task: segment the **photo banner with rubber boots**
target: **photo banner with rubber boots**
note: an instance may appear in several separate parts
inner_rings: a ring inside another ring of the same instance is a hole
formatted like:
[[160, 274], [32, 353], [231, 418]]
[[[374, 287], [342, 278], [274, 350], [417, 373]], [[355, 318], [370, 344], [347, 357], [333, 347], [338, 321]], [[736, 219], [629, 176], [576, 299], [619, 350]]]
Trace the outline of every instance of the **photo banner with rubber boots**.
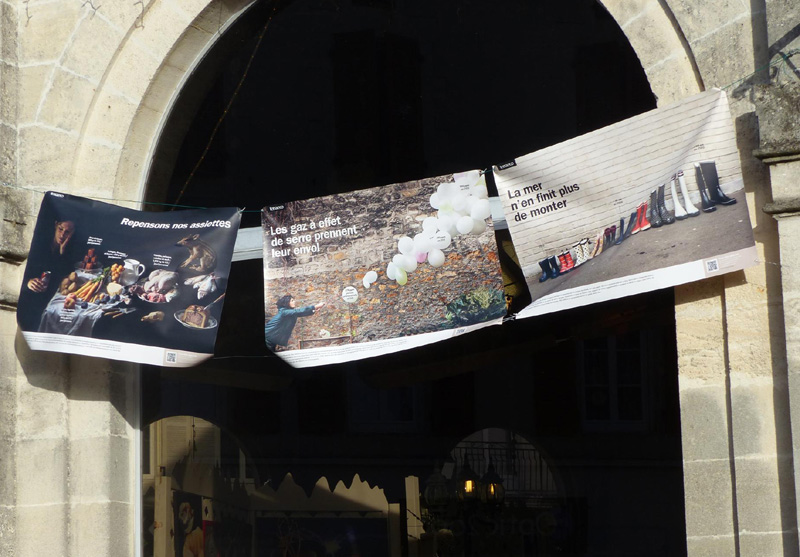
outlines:
[[516, 159], [515, 164], [495, 167], [494, 176], [511, 238], [533, 301], [517, 313], [517, 317], [528, 317], [665, 288], [747, 268], [756, 263], [757, 254], [746, 201], [734, 129], [726, 95], [721, 90], [711, 90]]
[[266, 207], [262, 211], [264, 240], [265, 336], [267, 347], [294, 367], [322, 365], [369, 358], [435, 342], [487, 326], [501, 323], [507, 312], [485, 178], [478, 170]]
[[138, 363], [174, 367], [190, 367], [212, 357], [240, 218], [238, 208], [223, 208], [153, 212], [143, 212], [56, 192], [46, 192], [42, 202], [22, 283], [17, 313], [18, 324], [29, 346], [34, 349], [107, 358]]

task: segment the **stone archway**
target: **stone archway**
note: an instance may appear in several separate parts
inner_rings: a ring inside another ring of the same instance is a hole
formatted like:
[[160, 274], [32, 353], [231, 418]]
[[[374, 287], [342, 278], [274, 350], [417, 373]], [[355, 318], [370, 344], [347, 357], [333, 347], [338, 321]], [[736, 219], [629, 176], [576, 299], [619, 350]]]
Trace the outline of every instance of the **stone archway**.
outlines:
[[[40, 3], [18, 12], [19, 53], [20, 77], [13, 123], [16, 175], [21, 185], [42, 189], [50, 188], [137, 205], [142, 200], [152, 152], [172, 105], [187, 77], [224, 30], [252, 4], [250, 0], [148, 0], [122, 3]], [[12, 470], [3, 481], [12, 488], [15, 537], [0, 541], [0, 548], [11, 547], [10, 554], [41, 555], [41, 540], [47, 540], [51, 554], [134, 554], [133, 501], [138, 497], [130, 479], [137, 467], [131, 445], [137, 432], [124, 419], [136, 414], [136, 388], [127, 382], [131, 370], [121, 365], [75, 357], [55, 357], [25, 354], [21, 348], [17, 355], [25, 371], [15, 371], [21, 380], [1, 400], [10, 400]], [[602, 2], [620, 25], [642, 61], [653, 90], [662, 104], [702, 89], [677, 26], [657, 0], [607, 0]], [[44, 383], [38, 384], [29, 370], [35, 369]], [[15, 330], [13, 324], [3, 323], [3, 331]]]
[[[154, 148], [175, 100], [189, 75], [226, 29], [254, 4], [254, 0], [196, 1], [151, 0], [138, 14], [134, 11], [103, 19], [84, 14], [77, 22], [72, 32], [72, 40], [61, 54], [62, 58], [79, 60], [76, 64], [105, 70], [93, 76], [65, 76], [76, 92], [92, 88], [92, 95], [82, 94], [80, 100], [85, 106], [84, 119], [75, 121], [76, 145], [70, 175], [70, 190], [79, 194], [91, 184], [92, 191], [103, 190], [115, 199], [141, 200]], [[601, 2], [619, 24], [640, 60], [653, 90], [661, 105], [703, 90], [690, 52], [677, 25], [658, 0], [631, 2], [616, 0], [605, 0]], [[63, 95], [54, 76], [51, 90], [42, 101], [43, 108], [51, 105], [50, 97]], [[94, 59], [98, 52], [113, 53], [105, 67]], [[90, 34], [99, 37], [88, 51], [79, 50]], [[96, 29], [104, 24], [108, 29]]]

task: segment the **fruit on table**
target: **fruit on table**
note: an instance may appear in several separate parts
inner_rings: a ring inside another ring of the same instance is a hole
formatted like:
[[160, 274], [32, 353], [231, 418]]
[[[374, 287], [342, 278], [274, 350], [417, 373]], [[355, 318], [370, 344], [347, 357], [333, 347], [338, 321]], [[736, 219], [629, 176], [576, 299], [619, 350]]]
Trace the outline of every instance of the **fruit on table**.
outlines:
[[110, 278], [112, 282], [116, 282], [119, 278], [124, 270], [124, 266], [116, 263], [111, 265], [110, 270]]
[[65, 296], [71, 292], [75, 292], [78, 288], [77, 282], [78, 278], [76, 272], [71, 272], [68, 277], [66, 277], [62, 280], [60, 284], [59, 289], [60, 294], [65, 295]]

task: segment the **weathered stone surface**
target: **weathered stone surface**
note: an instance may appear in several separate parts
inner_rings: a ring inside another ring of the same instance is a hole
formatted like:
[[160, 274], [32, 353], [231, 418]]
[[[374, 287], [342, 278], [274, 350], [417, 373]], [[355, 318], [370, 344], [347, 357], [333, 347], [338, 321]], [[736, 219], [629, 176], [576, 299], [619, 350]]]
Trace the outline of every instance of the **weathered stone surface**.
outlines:
[[17, 446], [16, 465], [17, 469], [17, 502], [20, 507], [33, 506], [47, 506], [68, 501], [68, 488], [69, 484], [67, 464], [68, 460], [69, 442], [63, 438], [47, 439], [17, 440]]
[[700, 70], [706, 88], [715, 87], [724, 87], [738, 80], [747, 76], [753, 71], [752, 60], [753, 53], [752, 40], [749, 17], [743, 16], [728, 24], [696, 39], [690, 41], [697, 65]]
[[725, 434], [727, 427], [726, 395], [724, 385], [720, 384], [715, 386], [709, 386], [686, 389], [681, 389], [680, 397], [681, 413], [691, 419], [682, 420], [683, 457], [685, 461], [716, 459], [728, 459], [730, 452], [728, 438]]
[[760, 135], [760, 142], [759, 149], [756, 154], [762, 158], [766, 157], [800, 153], [800, 83], [796, 82], [760, 85], [755, 86], [755, 103]]
[[21, 506], [17, 508], [16, 517], [16, 532], [17, 542], [9, 555], [16, 557], [40, 557], [44, 555], [67, 555], [68, 535], [71, 525], [69, 519], [69, 506], [65, 503], [34, 506]]
[[131, 496], [131, 488], [133, 484], [130, 467], [126, 464], [131, 461], [132, 443], [129, 439], [107, 435], [93, 438], [74, 439], [70, 441], [69, 469], [82, 471], [71, 476], [70, 487], [70, 496], [79, 500], [92, 501], [128, 501]]
[[738, 458], [735, 463], [736, 477], [736, 489], [739, 527], [741, 531], [754, 532], [781, 532], [784, 527], [782, 523], [780, 497], [781, 486], [779, 481], [777, 462], [775, 458], [768, 456], [760, 458]]
[[702, 38], [738, 21], [750, 17], [750, 5], [737, 0], [718, 0], [712, 4], [706, 3], [698, 3], [691, 0], [670, 0], [669, 5], [685, 36], [690, 43], [694, 43]]
[[725, 536], [718, 536], [688, 537], [687, 542], [687, 555], [694, 557], [729, 557], [736, 554], [736, 541], [733, 534]]
[[21, 125], [35, 121], [41, 101], [47, 90], [47, 86], [52, 76], [55, 69], [53, 64], [42, 64], [40, 65], [28, 66], [19, 69], [19, 93], [18, 108], [19, 112], [18, 121]]
[[20, 34], [19, 47], [19, 62], [24, 65], [56, 60], [60, 59], [79, 20], [82, 16], [81, 3], [62, 0], [51, 2], [30, 4], [26, 5], [20, 4], [20, 12], [19, 17], [22, 30]]
[[685, 381], [695, 379], [718, 382], [724, 379], [725, 370], [724, 351], [723, 311], [721, 298], [723, 283], [722, 278], [717, 278], [679, 286], [675, 288], [678, 354], [681, 388], [685, 388]]
[[742, 532], [739, 539], [740, 554], [744, 556], [752, 556], [756, 557], [765, 556], [788, 557], [794, 557], [798, 555], [797, 542], [796, 535], [790, 532], [779, 532]]
[[32, 184], [40, 184], [49, 189], [57, 189], [65, 184], [78, 142], [77, 134], [70, 133], [37, 126], [24, 128], [19, 135], [19, 159], [21, 180], [19, 185], [28, 186]]
[[734, 534], [731, 464], [726, 460], [712, 460], [706, 461], [684, 462], [684, 476], [687, 536], [690, 540], [693, 536], [730, 536]]
[[[74, 33], [73, 39], [63, 57], [61, 66], [76, 74], [80, 75], [92, 82], [97, 83], [101, 80], [113, 58], [124, 35], [120, 30], [103, 17], [91, 16], [82, 19]], [[103, 5], [101, 5], [97, 13], [102, 13]], [[86, 52], [92, 52], [93, 56], [87, 57]]]

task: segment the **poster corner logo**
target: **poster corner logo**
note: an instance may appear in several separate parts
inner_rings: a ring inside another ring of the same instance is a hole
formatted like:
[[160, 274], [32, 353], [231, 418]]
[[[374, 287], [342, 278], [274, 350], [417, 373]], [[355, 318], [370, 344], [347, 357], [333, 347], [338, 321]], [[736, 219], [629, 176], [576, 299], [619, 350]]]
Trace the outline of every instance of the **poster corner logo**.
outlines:
[[516, 161], [512, 159], [512, 160], [500, 163], [496, 165], [496, 170], [501, 171], [516, 166]]
[[271, 205], [267, 206], [267, 211], [271, 212], [285, 209], [285, 204], [280, 204], [278, 205]]

